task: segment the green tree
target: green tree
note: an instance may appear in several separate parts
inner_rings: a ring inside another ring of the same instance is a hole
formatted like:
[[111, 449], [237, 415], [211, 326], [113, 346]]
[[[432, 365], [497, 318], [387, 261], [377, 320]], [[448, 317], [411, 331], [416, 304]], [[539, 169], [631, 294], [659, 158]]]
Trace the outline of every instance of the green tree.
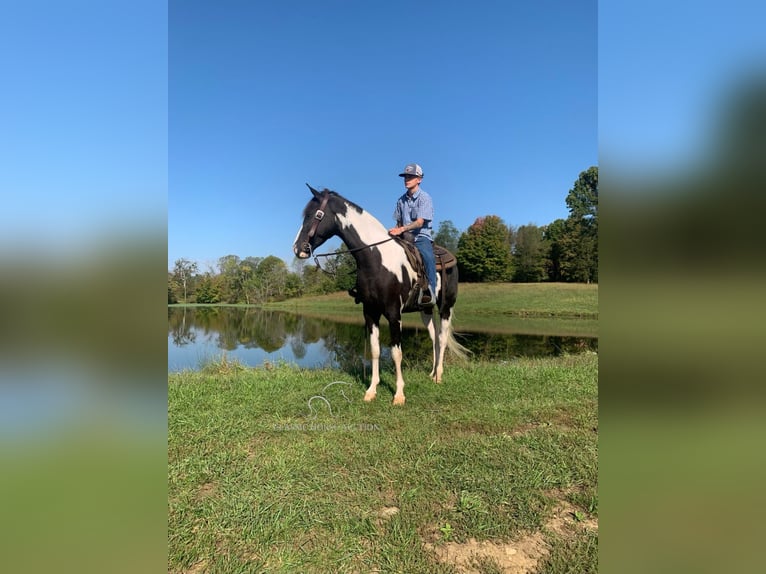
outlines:
[[174, 284], [173, 277], [172, 273], [168, 272], [168, 304], [173, 304], [178, 303], [178, 301], [174, 291]]
[[302, 293], [302, 288], [301, 279], [300, 275], [292, 272], [288, 272], [285, 285], [285, 290], [283, 296], [284, 298], [288, 298], [299, 297]]
[[542, 229], [535, 225], [529, 224], [518, 228], [515, 235], [513, 255], [513, 265], [514, 269], [513, 280], [519, 282], [540, 282], [546, 278], [546, 257], [548, 250]]
[[482, 282], [509, 281], [512, 275], [511, 244], [511, 232], [500, 217], [495, 215], [489, 215], [477, 219], [461, 236], [458, 243], [458, 262], [461, 279], [471, 282]]
[[259, 266], [263, 258], [255, 257], [247, 257], [238, 264], [238, 272], [239, 284], [241, 288], [241, 294], [246, 304], [252, 304], [260, 301], [259, 296], [259, 278], [257, 272]]
[[442, 246], [454, 253], [457, 251], [460, 237], [460, 233], [451, 220], [446, 220], [441, 222], [440, 223], [436, 234], [434, 237], [434, 243]]
[[312, 295], [329, 293], [337, 290], [334, 278], [316, 267], [315, 265], [307, 265], [302, 268], [301, 277], [302, 292], [306, 295]]
[[261, 260], [257, 269], [258, 301], [262, 302], [279, 299], [283, 297], [287, 283], [287, 279], [289, 272], [287, 267], [283, 260], [275, 256], [271, 255]]
[[578, 179], [567, 195], [566, 201], [570, 214], [566, 221], [564, 234], [559, 241], [561, 249], [560, 267], [562, 278], [567, 281], [589, 282], [598, 281], [598, 167], [592, 166], [587, 170], [580, 173]]
[[215, 304], [220, 302], [220, 285], [210, 273], [207, 273], [201, 277], [197, 286], [195, 299], [196, 303], [205, 304]]
[[351, 288], [356, 284], [357, 272], [356, 262], [352, 255], [348, 251], [348, 247], [344, 244], [340, 247], [338, 256], [328, 258], [327, 263], [327, 270], [334, 278], [334, 282], [336, 290], [345, 291]]
[[561, 241], [565, 234], [566, 230], [566, 221], [563, 219], [558, 219], [544, 227], [543, 235], [547, 246], [546, 267], [547, 277], [549, 281], [556, 282], [562, 281], [561, 263], [563, 247]]
[[598, 166], [593, 166], [580, 173], [578, 178], [573, 187], [569, 192], [566, 198], [566, 204], [570, 211], [570, 218], [591, 225], [597, 225], [598, 211]]
[[189, 299], [189, 292], [192, 286], [192, 279], [198, 268], [197, 263], [182, 258], [175, 261], [173, 273], [173, 282], [178, 287], [179, 293], [182, 297], [184, 303], [188, 303]]
[[239, 257], [235, 255], [226, 255], [218, 259], [218, 266], [221, 279], [221, 302], [230, 303], [236, 303], [244, 299], [242, 281], [242, 270], [240, 266], [241, 261]]
[[598, 266], [597, 243], [596, 238], [589, 234], [572, 219], [567, 219], [565, 225], [565, 231], [558, 243], [561, 250], [560, 267], [562, 280], [568, 282], [578, 282], [589, 283], [598, 281]]

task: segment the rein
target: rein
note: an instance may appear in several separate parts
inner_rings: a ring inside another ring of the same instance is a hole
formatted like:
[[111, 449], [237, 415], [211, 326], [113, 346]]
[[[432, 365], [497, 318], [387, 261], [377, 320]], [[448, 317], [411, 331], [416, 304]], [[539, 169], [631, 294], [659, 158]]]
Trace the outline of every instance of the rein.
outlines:
[[335, 275], [335, 274], [325, 270], [321, 266], [318, 259], [320, 257], [327, 257], [336, 256], [347, 253], [353, 253], [385, 243], [394, 239], [394, 237], [389, 237], [389, 238], [370, 244], [351, 249], [344, 250], [338, 250], [334, 252], [315, 254], [309, 244], [310, 253], [319, 269], [329, 275]]

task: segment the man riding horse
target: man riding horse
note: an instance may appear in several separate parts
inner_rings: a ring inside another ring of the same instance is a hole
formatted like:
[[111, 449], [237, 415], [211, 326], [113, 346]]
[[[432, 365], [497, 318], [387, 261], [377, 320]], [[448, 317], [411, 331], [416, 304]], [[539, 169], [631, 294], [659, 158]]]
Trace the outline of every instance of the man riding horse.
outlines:
[[414, 243], [421, 255], [430, 288], [426, 293], [421, 292], [418, 298], [418, 305], [425, 307], [433, 306], [435, 302], [436, 284], [436, 267], [431, 233], [434, 216], [434, 210], [431, 196], [419, 187], [423, 177], [423, 171], [420, 165], [413, 163], [406, 166], [400, 176], [404, 178], [404, 184], [407, 191], [398, 199], [394, 213], [394, 218], [397, 223], [396, 227], [390, 229], [389, 233], [395, 237], [409, 232], [414, 235]]

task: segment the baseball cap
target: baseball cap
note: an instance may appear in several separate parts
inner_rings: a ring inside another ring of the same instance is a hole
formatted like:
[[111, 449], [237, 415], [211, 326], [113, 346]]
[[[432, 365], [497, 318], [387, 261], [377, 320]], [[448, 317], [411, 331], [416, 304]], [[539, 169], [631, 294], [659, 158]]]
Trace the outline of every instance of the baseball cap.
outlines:
[[413, 163], [405, 166], [403, 172], [399, 174], [401, 178], [407, 175], [412, 175], [418, 177], [423, 177], [423, 171], [420, 165]]

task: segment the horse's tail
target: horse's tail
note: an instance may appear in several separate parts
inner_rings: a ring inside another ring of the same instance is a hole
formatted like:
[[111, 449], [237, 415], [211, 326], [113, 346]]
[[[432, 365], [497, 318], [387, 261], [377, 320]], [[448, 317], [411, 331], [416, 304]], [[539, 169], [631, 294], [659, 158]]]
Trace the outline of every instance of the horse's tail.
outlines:
[[447, 343], [447, 348], [457, 357], [461, 360], [464, 361], [468, 360], [469, 356], [472, 352], [457, 341], [454, 335], [454, 331], [452, 326], [452, 322], [454, 319], [454, 311], [452, 311], [449, 323], [446, 327]]

